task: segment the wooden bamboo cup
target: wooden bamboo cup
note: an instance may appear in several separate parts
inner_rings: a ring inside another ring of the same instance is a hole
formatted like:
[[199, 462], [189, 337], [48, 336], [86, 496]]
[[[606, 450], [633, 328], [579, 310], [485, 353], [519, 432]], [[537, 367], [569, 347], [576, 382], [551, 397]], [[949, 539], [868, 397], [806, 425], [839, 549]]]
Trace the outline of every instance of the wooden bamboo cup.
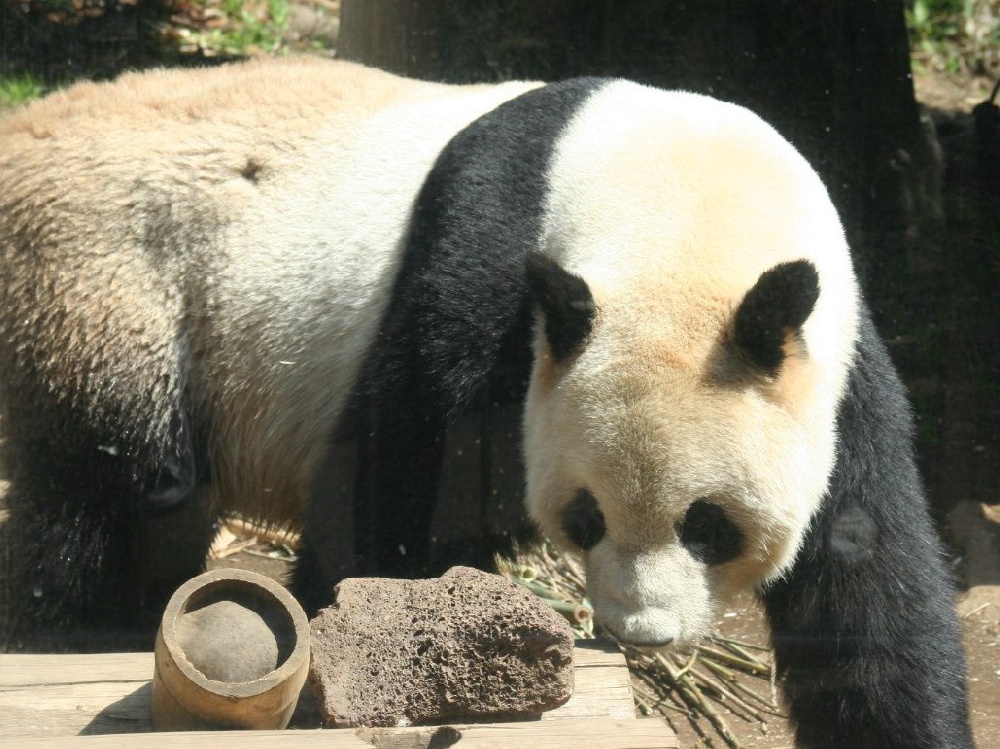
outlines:
[[167, 604], [156, 639], [151, 713], [153, 730], [166, 731], [220, 729], [281, 729], [288, 725], [309, 670], [309, 625], [303, 610], [283, 586], [261, 575], [240, 569], [218, 569], [193, 578], [178, 588]]

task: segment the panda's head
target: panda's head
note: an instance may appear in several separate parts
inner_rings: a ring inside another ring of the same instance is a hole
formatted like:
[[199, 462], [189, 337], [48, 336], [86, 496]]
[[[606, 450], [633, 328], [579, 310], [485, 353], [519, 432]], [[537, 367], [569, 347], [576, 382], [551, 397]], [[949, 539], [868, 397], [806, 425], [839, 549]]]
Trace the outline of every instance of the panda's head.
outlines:
[[598, 620], [624, 641], [649, 645], [692, 642], [706, 632], [729, 596], [781, 574], [790, 564], [825, 491], [834, 460], [836, 411], [851, 361], [857, 323], [856, 284], [839, 220], [819, 179], [790, 145], [748, 111], [699, 96], [663, 92], [618, 82], [595, 94], [559, 140], [550, 170], [542, 251], [527, 258], [529, 288], [537, 309], [534, 364], [524, 418], [528, 508], [543, 532], [565, 546], [585, 552], [588, 589]]

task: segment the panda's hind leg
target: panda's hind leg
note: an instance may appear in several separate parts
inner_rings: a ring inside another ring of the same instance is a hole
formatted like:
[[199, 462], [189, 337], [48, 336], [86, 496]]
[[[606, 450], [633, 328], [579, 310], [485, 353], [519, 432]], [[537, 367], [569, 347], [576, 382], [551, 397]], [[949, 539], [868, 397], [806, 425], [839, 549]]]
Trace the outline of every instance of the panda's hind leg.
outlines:
[[[6, 440], [4, 459], [9, 468], [8, 570], [0, 645], [7, 648], [98, 650], [149, 647], [165, 595], [177, 580], [199, 571], [211, 533], [197, 478], [196, 444], [182, 393], [160, 394], [150, 400], [128, 403], [122, 391], [99, 400], [77, 397], [54, 397], [44, 374], [22, 365], [5, 381], [2, 426]], [[155, 568], [157, 560], [171, 560], [175, 569], [168, 572], [169, 582]], [[180, 380], [174, 371], [163, 379]]]

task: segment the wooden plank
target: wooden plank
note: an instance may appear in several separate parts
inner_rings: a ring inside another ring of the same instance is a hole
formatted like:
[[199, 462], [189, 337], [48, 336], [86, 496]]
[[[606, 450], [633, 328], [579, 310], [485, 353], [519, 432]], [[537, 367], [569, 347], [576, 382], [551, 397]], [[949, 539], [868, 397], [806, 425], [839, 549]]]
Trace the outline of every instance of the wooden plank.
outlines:
[[636, 712], [628, 669], [623, 655], [613, 642], [596, 640], [577, 640], [574, 652], [574, 693], [568, 702], [557, 709], [541, 714], [543, 720], [583, 717], [606, 717], [620, 719], [635, 718]]
[[[0, 655], [0, 744], [4, 738], [87, 734], [113, 734], [149, 731], [150, 682], [153, 671], [152, 653], [72, 655]], [[574, 655], [575, 688], [573, 697], [562, 707], [538, 716], [544, 721], [572, 718], [599, 717], [617, 719], [633, 718], [635, 713], [628, 673], [624, 658], [613, 644], [578, 640]], [[305, 728], [318, 726], [318, 720], [309, 707], [308, 693], [293, 721], [294, 727]]]
[[658, 719], [567, 718], [562, 720], [377, 730], [368, 729], [198, 732], [35, 738], [19, 739], [17, 745], [26, 749], [160, 749], [210, 746], [214, 749], [308, 749], [370, 749], [374, 746], [384, 749], [428, 749], [432, 747], [456, 746], [460, 749], [520, 749], [540, 747], [587, 749], [677, 749], [679, 744], [664, 722]]
[[150, 730], [149, 709], [153, 663], [153, 653], [88, 655], [0, 655], [0, 738], [87, 733], [122, 733]]
[[0, 688], [60, 684], [85, 684], [97, 682], [122, 682], [126, 681], [143, 682], [151, 680], [153, 672], [153, 652], [139, 653], [71, 654], [52, 655], [18, 654], [0, 655]]

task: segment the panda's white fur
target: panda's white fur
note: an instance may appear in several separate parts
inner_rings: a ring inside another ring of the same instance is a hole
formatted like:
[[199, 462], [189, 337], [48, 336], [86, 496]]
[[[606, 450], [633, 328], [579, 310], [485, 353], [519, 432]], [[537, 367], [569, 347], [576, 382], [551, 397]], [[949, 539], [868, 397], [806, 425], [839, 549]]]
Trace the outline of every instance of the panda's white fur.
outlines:
[[[704, 635], [726, 597], [777, 575], [788, 567], [827, 488], [836, 446], [835, 422], [857, 334], [857, 291], [843, 229], [821, 181], [801, 156], [769, 126], [745, 109], [694, 94], [659, 91], [626, 82], [615, 82], [591, 96], [560, 139], [550, 171], [542, 248], [588, 283], [598, 309], [591, 338], [567, 373], [552, 377], [543, 333], [536, 342], [535, 372], [525, 414], [527, 501], [534, 517], [551, 536], [560, 537], [560, 510], [582, 485], [594, 492], [607, 521], [607, 535], [587, 556], [588, 587], [598, 617], [623, 638], [653, 643], [690, 642]], [[811, 260], [821, 278], [821, 294], [801, 333], [807, 356], [793, 359], [777, 380], [741, 390], [712, 380], [713, 357], [738, 303], [763, 272], [781, 262], [798, 259]], [[675, 530], [693, 500], [712, 496], [753, 540], [739, 560], [711, 569], [693, 560], [678, 542]]]
[[[599, 620], [624, 640], [651, 645], [691, 641], [708, 630], [721, 604], [737, 589], [757, 588], [769, 616], [778, 670], [802, 747], [971, 747], [961, 648], [949, 584], [913, 461], [911, 427], [903, 391], [858, 292], [841, 224], [819, 179], [789, 144], [748, 111], [707, 98], [603, 79], [458, 87], [410, 81], [350, 64], [305, 59], [257, 62], [215, 70], [151, 72], [58, 93], [0, 121], [0, 404], [11, 475], [9, 525], [25, 544], [7, 586], [17, 641], [41, 639], [50, 624], [111, 626], [140, 603], [141, 522], [172, 506], [239, 511], [281, 524], [311, 513], [295, 584], [312, 606], [327, 602], [336, 573], [313, 556], [344, 509], [314, 486], [319, 465], [342, 433], [357, 441], [356, 509], [367, 572], [409, 571], [399, 556], [425, 548], [449, 424], [495, 385], [523, 403], [527, 505], [543, 532], [586, 550], [589, 588]], [[209, 529], [190, 541], [198, 559]]]
[[[217, 275], [217, 336], [228, 343], [206, 353], [207, 380], [218, 392], [207, 395], [226, 416], [213, 461], [234, 467], [219, 490], [222, 498], [239, 498], [240, 506], [223, 509], [246, 511], [246, 498], [275, 493], [297, 498], [284, 522], [297, 520], [328, 439], [375, 338], [396, 277], [414, 197], [435, 160], [452, 134], [486, 111], [538, 84], [514, 83], [500, 86], [462, 88], [410, 83], [396, 98], [356, 121], [325, 123], [314, 133], [315, 145], [302, 153], [299, 162], [259, 188], [238, 219], [224, 229], [216, 251], [225, 254], [228, 262]], [[268, 394], [254, 409], [245, 408], [258, 392]], [[273, 511], [265, 505], [254, 514], [273, 517]], [[231, 351], [239, 351], [242, 357], [234, 362]]]

